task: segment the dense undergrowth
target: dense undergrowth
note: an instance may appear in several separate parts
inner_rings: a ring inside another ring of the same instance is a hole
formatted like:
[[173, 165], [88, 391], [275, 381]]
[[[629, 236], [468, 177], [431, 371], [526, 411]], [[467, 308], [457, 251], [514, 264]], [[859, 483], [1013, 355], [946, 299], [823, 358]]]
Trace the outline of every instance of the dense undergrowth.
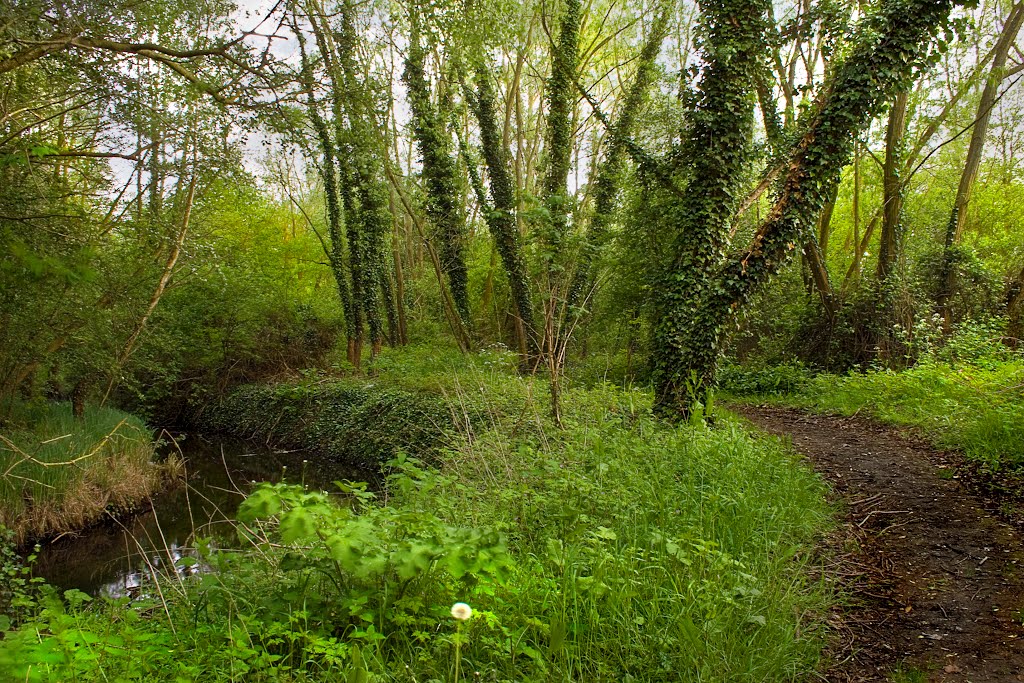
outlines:
[[137, 506], [160, 486], [175, 463], [153, 464], [154, 446], [152, 434], [138, 418], [114, 409], [94, 407], [87, 410], [81, 419], [74, 418], [70, 403], [19, 403], [8, 406], [6, 421], [0, 427], [0, 526], [12, 530], [16, 542], [79, 529], [101, 518], [108, 509], [125, 510]]
[[452, 419], [449, 409], [439, 397], [350, 379], [323, 379], [317, 381], [243, 385], [203, 411], [195, 420], [201, 431], [223, 433], [320, 454], [334, 461], [366, 468], [377, 468], [400, 451], [424, 455], [432, 453], [450, 436]]
[[[135, 602], [90, 600], [79, 592], [21, 591], [15, 627], [0, 642], [0, 667], [19, 680], [73, 680], [626, 681], [802, 681], [816, 668], [829, 593], [824, 583], [814, 580], [811, 546], [830, 521], [820, 481], [776, 441], [753, 438], [724, 417], [716, 426], [666, 426], [649, 417], [649, 394], [606, 385], [564, 393], [564, 429], [555, 429], [546, 416], [546, 388], [513, 372], [503, 353], [482, 354], [444, 380], [444, 360], [428, 349], [383, 356], [370, 382], [405, 391], [433, 389], [444, 394], [449, 415], [476, 413], [476, 418], [452, 422], [456, 434], [443, 451], [440, 471], [401, 454], [391, 462], [386, 486], [376, 495], [346, 483], [347, 504], [315, 491], [280, 485], [259, 487], [240, 510], [239, 535], [250, 543], [245, 551], [218, 551], [200, 538], [195, 555], [182, 562], [209, 569], [189, 578], [171, 576]], [[473, 618], [460, 622], [449, 613], [455, 601], [472, 605]]]

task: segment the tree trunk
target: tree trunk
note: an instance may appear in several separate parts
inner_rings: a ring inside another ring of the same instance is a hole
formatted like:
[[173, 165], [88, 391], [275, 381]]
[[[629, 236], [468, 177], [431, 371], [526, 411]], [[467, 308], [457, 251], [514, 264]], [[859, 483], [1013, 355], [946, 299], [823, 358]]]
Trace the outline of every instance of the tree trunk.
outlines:
[[411, 33], [403, 75], [412, 114], [413, 132], [420, 154], [427, 195], [426, 212], [435, 230], [441, 262], [457, 310], [466, 329], [472, 326], [468, 296], [468, 274], [464, 253], [467, 226], [458, 168], [452, 153], [451, 137], [445, 122], [446, 118], [431, 101], [431, 90], [424, 71], [425, 53], [420, 43], [418, 14], [414, 0], [410, 4]]
[[596, 282], [594, 264], [609, 239], [620, 190], [626, 157], [626, 146], [633, 136], [640, 113], [655, 73], [655, 62], [668, 31], [669, 3], [664, 3], [641, 51], [636, 73], [627, 93], [620, 112], [606, 133], [608, 141], [604, 161], [599, 165], [595, 175], [594, 208], [567, 294], [567, 306], [574, 319], [579, 317], [578, 310], [586, 299], [593, 294]]
[[397, 344], [405, 346], [408, 342], [405, 303], [405, 287], [403, 265], [398, 216], [398, 212], [395, 206], [394, 197], [395, 191], [393, 187], [391, 189], [389, 209], [395, 218], [392, 236], [392, 253], [394, 265], [395, 281], [395, 306], [397, 315], [398, 331]]
[[854, 183], [852, 203], [853, 221], [853, 244], [854, 252], [852, 264], [852, 276], [855, 280], [859, 278], [861, 271], [861, 261], [864, 250], [861, 246], [860, 229], [861, 225], [860, 206], [861, 184], [860, 159], [860, 154], [855, 154], [853, 163], [854, 171]]
[[1011, 348], [1018, 349], [1024, 342], [1024, 266], [1008, 289], [1006, 311], [1008, 319], [1007, 332], [1007, 343]]
[[[704, 52], [705, 63], [699, 86], [700, 110], [695, 114], [689, 138], [682, 149], [691, 165], [689, 186], [670, 216], [673, 230], [672, 264], [655, 287], [654, 359], [655, 411], [664, 416], [688, 418], [694, 407], [705, 405], [715, 378], [724, 321], [719, 310], [700, 315], [701, 300], [709, 296], [719, 256], [725, 250], [753, 132], [752, 77], [760, 68], [766, 45], [768, 3], [752, 0], [727, 7], [711, 2], [699, 3], [709, 33]], [[729, 50], [715, 50], [717, 44], [728, 44]]]
[[547, 167], [542, 186], [546, 214], [542, 234], [547, 244], [546, 257], [546, 290], [544, 350], [549, 373], [551, 408], [556, 424], [561, 425], [559, 380], [563, 369], [565, 349], [561, 343], [566, 334], [563, 328], [567, 321], [567, 308], [564, 304], [568, 294], [564, 274], [567, 265], [563, 261], [564, 242], [568, 236], [570, 209], [570, 198], [568, 184], [575, 133], [574, 119], [575, 87], [579, 65], [579, 38], [581, 15], [581, 0], [566, 0], [561, 22], [558, 42], [553, 51], [551, 74], [546, 84], [545, 95], [548, 102], [546, 146], [545, 150]]
[[803, 251], [803, 257], [811, 279], [812, 289], [817, 292], [824, 311], [829, 322], [834, 322], [838, 314], [840, 304], [835, 294], [827, 266], [827, 248], [830, 232], [831, 221], [838, 193], [838, 186], [826, 203], [819, 216], [817, 224], [817, 237], [813, 237], [804, 244]]
[[[335, 161], [338, 154], [337, 141], [333, 138], [316, 102], [313, 92], [314, 85], [311, 67], [305, 48], [304, 31], [299, 28], [297, 22], [293, 28], [298, 40], [301, 63], [301, 75], [304, 87], [307, 91], [307, 111], [320, 145], [323, 162], [319, 169], [324, 184], [327, 209], [329, 243], [324, 245], [325, 255], [328, 259], [344, 312], [347, 346], [351, 351], [354, 340], [358, 333], [357, 324], [358, 317], [349, 283], [349, 273], [345, 267], [343, 230], [342, 203], [339, 193], [337, 172]], [[353, 362], [350, 350], [348, 360]]]
[[493, 208], [483, 212], [497, 247], [508, 278], [516, 320], [516, 327], [522, 362], [527, 365], [537, 354], [537, 340], [535, 332], [535, 317], [524, 255], [516, 221], [516, 200], [515, 187], [508, 166], [508, 149], [502, 142], [496, 118], [495, 99], [489, 73], [481, 60], [475, 67], [476, 95], [470, 95], [474, 112], [479, 124], [483, 154], [487, 169]]
[[903, 192], [904, 187], [900, 174], [904, 152], [907, 111], [909, 91], [902, 91], [896, 96], [890, 109], [886, 135], [886, 148], [883, 166], [883, 207], [882, 224], [876, 274], [880, 286], [887, 287], [901, 255], [902, 235]]
[[[688, 229], [682, 233], [697, 245], [680, 250], [665, 293], [660, 291], [655, 350], [656, 408], [661, 414], [685, 419], [710, 393], [729, 322], [792, 256], [796, 245], [805, 241], [851, 154], [856, 135], [870, 124], [886, 101], [905, 86], [916, 61], [922, 58], [933, 33], [947, 17], [952, 6], [949, 1], [921, 0], [883, 1], [862, 23], [845, 61], [837, 67], [808, 119], [804, 134], [793, 151], [776, 202], [748, 248], [732, 260], [711, 259], [725, 250], [718, 243], [719, 235], [728, 233], [731, 184], [728, 178], [734, 171], [729, 150], [721, 150], [722, 141], [707, 140], [700, 147], [687, 197], [714, 192], [704, 200], [682, 200], [685, 210], [678, 212]], [[751, 138], [745, 120], [749, 113], [749, 76], [762, 49], [757, 27], [767, 8], [748, 1], [740, 14], [734, 7], [726, 16], [717, 16], [713, 7], [704, 17], [715, 28], [708, 39], [711, 46], [701, 83], [702, 105], [695, 117], [694, 138], [700, 140], [705, 126], [736, 148]], [[695, 301], [690, 291], [677, 285], [696, 281], [700, 285]], [[714, 49], [721, 41], [730, 45], [726, 55]], [[714, 271], [714, 277], [693, 275], [707, 269]]]
[[876, 279], [878, 315], [873, 322], [874, 329], [869, 331], [867, 338], [874, 338], [881, 361], [887, 364], [897, 355], [896, 349], [897, 343], [892, 326], [896, 320], [897, 282], [896, 272], [902, 255], [903, 229], [902, 222], [905, 184], [900, 174], [905, 155], [907, 116], [909, 91], [903, 90], [897, 94], [890, 108], [886, 134], [886, 147], [883, 168], [883, 191], [882, 224], [876, 269]]
[[78, 381], [72, 391], [71, 396], [72, 409], [74, 418], [80, 420], [84, 418], [85, 403], [88, 391], [89, 382], [86, 377], [82, 377]]

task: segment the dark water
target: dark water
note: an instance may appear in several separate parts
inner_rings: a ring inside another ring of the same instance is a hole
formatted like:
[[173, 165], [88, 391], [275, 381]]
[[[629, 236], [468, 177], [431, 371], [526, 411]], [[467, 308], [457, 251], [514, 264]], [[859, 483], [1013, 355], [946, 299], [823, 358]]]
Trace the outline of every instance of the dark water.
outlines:
[[229, 522], [246, 492], [259, 481], [286, 481], [328, 491], [338, 491], [333, 482], [340, 479], [367, 480], [372, 474], [314, 458], [300, 451], [277, 451], [239, 440], [211, 439], [190, 435], [177, 444], [185, 460], [186, 483], [154, 496], [152, 510], [123, 520], [106, 523], [73, 536], [66, 536], [44, 544], [33, 566], [33, 574], [62, 589], [76, 588], [93, 595], [124, 596], [140, 591], [154, 572], [176, 567], [175, 571], [192, 573], [203, 570], [201, 566], [181, 567], [179, 561], [192, 553], [196, 537], [208, 537], [219, 547], [237, 546], [237, 536]]

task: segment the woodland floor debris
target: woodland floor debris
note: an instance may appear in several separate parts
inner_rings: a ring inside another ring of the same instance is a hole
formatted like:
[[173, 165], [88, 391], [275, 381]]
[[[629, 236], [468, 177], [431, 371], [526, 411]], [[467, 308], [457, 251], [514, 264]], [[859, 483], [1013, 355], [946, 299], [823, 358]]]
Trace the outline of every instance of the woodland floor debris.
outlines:
[[891, 680], [892, 672], [922, 671], [929, 681], [985, 683], [1024, 681], [1024, 546], [1020, 532], [1000, 517], [991, 501], [969, 490], [960, 480], [948, 476], [948, 455], [912, 441], [899, 431], [862, 418], [811, 415], [789, 408], [761, 406], [738, 406], [733, 409], [769, 433], [791, 437], [795, 449], [808, 457], [818, 472], [829, 481], [844, 506], [845, 524], [842, 532], [830, 540], [832, 565], [829, 574], [845, 588], [850, 599], [831, 620], [838, 634], [826, 680], [848, 683]]

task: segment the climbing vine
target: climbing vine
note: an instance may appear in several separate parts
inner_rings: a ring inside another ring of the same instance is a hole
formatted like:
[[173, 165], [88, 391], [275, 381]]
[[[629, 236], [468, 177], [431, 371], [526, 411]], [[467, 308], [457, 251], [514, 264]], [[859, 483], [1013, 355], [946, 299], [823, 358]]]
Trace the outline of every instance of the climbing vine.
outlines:
[[410, 40], [403, 76], [412, 113], [413, 132], [419, 149], [427, 192], [426, 212], [437, 231], [441, 263], [458, 312], [467, 328], [470, 323], [467, 270], [464, 253], [466, 237], [466, 221], [458, 166], [453, 156], [451, 136], [445, 124], [445, 118], [432, 102], [424, 64], [425, 54], [420, 38], [419, 19], [414, 1], [410, 5]]
[[[704, 54], [707, 63], [700, 86], [701, 97], [690, 143], [703, 140], [705, 151], [695, 156], [694, 175], [682, 207], [675, 245], [675, 261], [662, 280], [666, 286], [658, 294], [654, 364], [657, 384], [657, 409], [665, 415], [688, 416], [710, 391], [728, 325], [754, 294], [791, 258], [796, 247], [808, 236], [852, 152], [855, 136], [869, 124], [898, 89], [907, 88], [913, 71], [926, 63], [929, 41], [947, 21], [952, 4], [949, 0], [891, 0], [881, 3], [859, 26], [847, 57], [837, 67], [802, 128], [802, 135], [789, 154], [789, 162], [774, 205], [747, 248], [727, 259], [728, 232], [723, 229], [734, 205], [736, 188], [722, 170], [739, 168], [736, 148], [749, 142], [749, 85], [756, 74], [759, 44], [758, 31], [765, 8], [751, 1], [716, 3], [705, 11]], [[721, 149], [724, 137], [733, 147]]]

